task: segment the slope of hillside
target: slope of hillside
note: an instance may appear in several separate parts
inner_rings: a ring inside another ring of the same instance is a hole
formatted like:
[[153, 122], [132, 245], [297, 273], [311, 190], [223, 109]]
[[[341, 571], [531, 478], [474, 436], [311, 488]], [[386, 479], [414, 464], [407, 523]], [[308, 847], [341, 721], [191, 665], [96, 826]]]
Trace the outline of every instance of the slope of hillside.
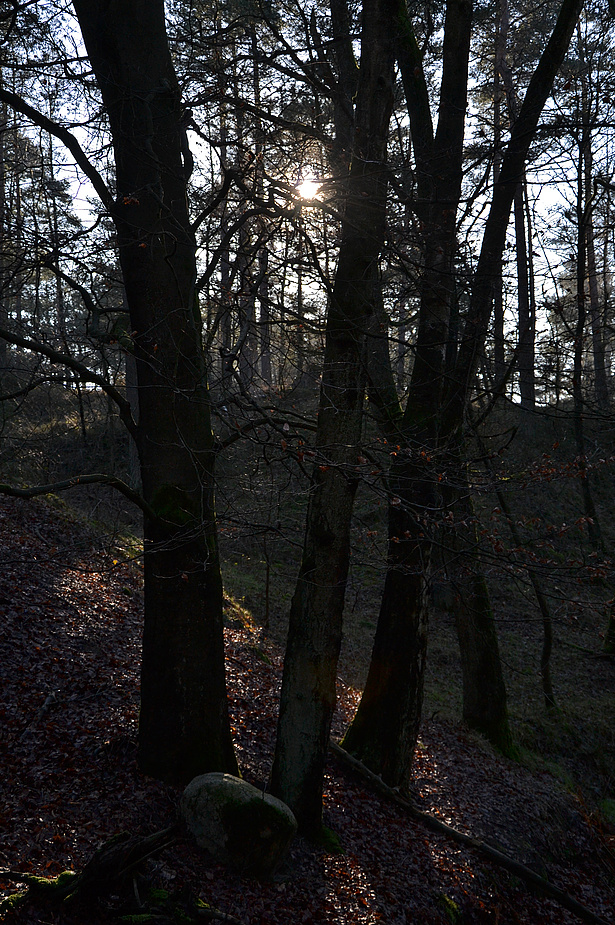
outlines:
[[[0, 886], [4, 898], [18, 889], [7, 870], [52, 876], [65, 869], [79, 869], [101, 843], [125, 829], [145, 836], [174, 822], [179, 793], [140, 774], [135, 761], [139, 686], [138, 676], [142, 602], [139, 564], [110, 558], [96, 533], [67, 511], [44, 502], [0, 501], [0, 607], [3, 631], [0, 641], [2, 772]], [[298, 838], [283, 870], [272, 884], [247, 880], [210, 862], [183, 838], [148, 863], [137, 891], [102, 894], [95, 904], [40, 908], [28, 904], [6, 915], [9, 922], [111, 923], [123, 916], [145, 914], [138, 906], [152, 886], [183, 903], [190, 893], [246, 925], [411, 923], [570, 923], [575, 917], [473, 851], [427, 829], [371, 790], [371, 786], [331, 758], [327, 778], [325, 822], [338, 835], [345, 853], [331, 854]], [[411, 793], [419, 807], [464, 832], [473, 832], [528, 865], [609, 922], [615, 919], [613, 839], [594, 824], [578, 801], [546, 772], [535, 772], [497, 756], [481, 740], [450, 721], [426, 715]], [[269, 772], [275, 732], [277, 694], [281, 677], [281, 653], [228, 601], [227, 660], [233, 731], [245, 779], [264, 786]], [[339, 736], [359, 696], [340, 680], [340, 702], [335, 731]], [[156, 921], [172, 921], [169, 913], [158, 910]]]

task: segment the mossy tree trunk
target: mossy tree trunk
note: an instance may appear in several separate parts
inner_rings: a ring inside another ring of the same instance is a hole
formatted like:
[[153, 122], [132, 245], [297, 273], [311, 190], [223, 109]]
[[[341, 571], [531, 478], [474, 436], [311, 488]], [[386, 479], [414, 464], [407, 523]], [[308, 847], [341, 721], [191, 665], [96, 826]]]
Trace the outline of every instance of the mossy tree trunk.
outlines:
[[181, 785], [199, 773], [212, 770], [237, 772], [228, 719], [223, 655], [222, 594], [213, 499], [213, 444], [199, 309], [195, 291], [196, 251], [187, 208], [187, 168], [182, 155], [182, 102], [168, 47], [163, 0], [136, 0], [114, 4], [98, 0], [75, 0], [74, 6], [110, 124], [115, 160], [116, 199], [112, 208], [129, 311], [139, 396], [138, 447], [144, 496], [155, 516], [145, 518], [145, 608], [139, 737], [139, 762], [145, 773]]

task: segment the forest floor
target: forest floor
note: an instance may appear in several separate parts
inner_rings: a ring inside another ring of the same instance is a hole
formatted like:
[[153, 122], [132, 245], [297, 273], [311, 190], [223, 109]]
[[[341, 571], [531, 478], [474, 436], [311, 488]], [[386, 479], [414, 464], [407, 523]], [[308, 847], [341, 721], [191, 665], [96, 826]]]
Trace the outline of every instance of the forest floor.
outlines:
[[[146, 836], [175, 822], [180, 792], [141, 775], [136, 764], [142, 598], [139, 564], [110, 557], [95, 531], [60, 505], [0, 499], [0, 615], [0, 729], [2, 792], [0, 804], [0, 869], [53, 877], [66, 869], [80, 869], [99, 845], [123, 830]], [[59, 907], [28, 904], [5, 914], [9, 922], [68, 925], [142, 921], [136, 898], [152, 887], [175, 900], [180, 911], [191, 894], [246, 925], [457, 923], [536, 925], [578, 922], [575, 916], [476, 852], [425, 828], [331, 756], [326, 777], [325, 822], [339, 837], [344, 853], [331, 853], [297, 838], [283, 869], [271, 883], [252, 881], [212, 863], [183, 837], [146, 865], [144, 882], [129, 897], [108, 892], [87, 906], [67, 903]], [[432, 704], [425, 714], [410, 793], [419, 808], [461, 831], [474, 834], [530, 867], [608, 922], [615, 922], [615, 831], [546, 770], [507, 760]], [[229, 698], [237, 753], [244, 778], [261, 786], [267, 781], [273, 750], [282, 662], [280, 646], [252, 623], [245, 599], [238, 603], [229, 596], [226, 633]], [[339, 738], [356, 705], [359, 691], [341, 680], [334, 735]], [[615, 662], [600, 661], [599, 690], [614, 690]], [[14, 894], [20, 885], [4, 874], [0, 876], [0, 898]]]

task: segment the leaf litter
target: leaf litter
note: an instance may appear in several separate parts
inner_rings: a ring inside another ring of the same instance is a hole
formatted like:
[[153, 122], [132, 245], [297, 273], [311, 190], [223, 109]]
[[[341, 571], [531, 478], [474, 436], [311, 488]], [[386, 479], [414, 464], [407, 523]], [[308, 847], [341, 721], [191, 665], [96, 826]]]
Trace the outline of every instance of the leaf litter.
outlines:
[[[0, 868], [48, 877], [82, 868], [98, 846], [122, 831], [147, 835], [171, 825], [176, 817], [179, 791], [141, 775], [136, 762], [142, 605], [140, 568], [133, 562], [112, 560], [90, 527], [47, 503], [0, 499], [0, 609], [3, 630], [0, 640], [0, 702], [2, 793], [0, 808]], [[325, 822], [339, 837], [344, 853], [330, 853], [298, 837], [282, 870], [270, 884], [248, 879], [213, 863], [183, 838], [147, 865], [148, 884], [161, 890], [193, 896], [248, 925], [278, 925], [452, 923], [539, 925], [576, 922], [576, 917], [469, 849], [430, 831], [370, 789], [370, 785], [330, 756], [325, 789]], [[435, 716], [424, 722], [410, 791], [418, 807], [461, 831], [478, 836], [523, 862], [610, 922], [615, 920], [615, 866], [607, 841], [582, 811], [582, 805], [548, 774], [530, 771], [493, 753], [480, 738]], [[281, 653], [253, 627], [233, 618], [225, 631], [231, 723], [241, 772], [248, 781], [265, 788], [271, 766], [282, 665]], [[67, 904], [43, 912], [27, 905], [7, 915], [11, 921], [75, 925], [84, 921], [84, 910]], [[341, 736], [360, 695], [341, 681], [333, 737]], [[86, 911], [91, 925], [116, 922], [125, 909], [112, 895]], [[16, 892], [16, 882], [0, 878], [0, 899]]]

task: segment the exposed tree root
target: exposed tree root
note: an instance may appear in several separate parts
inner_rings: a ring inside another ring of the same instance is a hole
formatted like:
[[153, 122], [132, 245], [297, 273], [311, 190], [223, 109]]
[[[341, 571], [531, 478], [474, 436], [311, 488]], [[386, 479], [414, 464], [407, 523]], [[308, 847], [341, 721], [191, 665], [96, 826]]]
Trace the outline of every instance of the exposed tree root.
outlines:
[[556, 900], [560, 905], [577, 916], [581, 921], [594, 925], [610, 925], [607, 921], [591, 911], [568, 894], [553, 885], [522, 863], [517, 861], [480, 839], [463, 833], [420, 810], [407, 798], [398, 791], [385, 784], [382, 779], [335, 742], [330, 741], [330, 750], [343, 762], [370, 782], [376, 790], [402, 808], [412, 817], [429, 829], [475, 850], [490, 861], [506, 869], [535, 888], [544, 895]]
[[[175, 842], [179, 833], [179, 826], [175, 825], [145, 837], [122, 833], [113, 837], [96, 850], [81, 872], [65, 871], [53, 879], [10, 870], [0, 870], [0, 877], [27, 885], [27, 889], [8, 898], [0, 907], [0, 912], [9, 912], [27, 903], [44, 904], [56, 904], [79, 898], [90, 898], [133, 884], [135, 898], [140, 913], [136, 916], [124, 916], [126, 921], [133, 919], [140, 922], [172, 923], [178, 920], [174, 914], [177, 904], [165, 894], [164, 900], [156, 896], [152, 902], [142, 903], [136, 885], [137, 870], [143, 863]], [[181, 921], [216, 920], [225, 922], [231, 925], [241, 925], [240, 920], [202, 902], [181, 903]]]

